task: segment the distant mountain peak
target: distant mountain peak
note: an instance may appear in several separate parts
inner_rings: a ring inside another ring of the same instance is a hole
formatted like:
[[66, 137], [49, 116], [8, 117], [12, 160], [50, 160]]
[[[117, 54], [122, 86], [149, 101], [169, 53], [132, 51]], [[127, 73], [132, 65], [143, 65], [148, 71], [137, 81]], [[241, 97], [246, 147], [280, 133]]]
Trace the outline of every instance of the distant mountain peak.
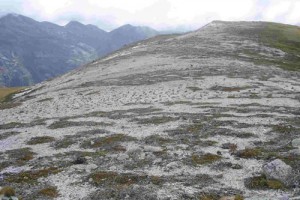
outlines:
[[14, 13], [9, 13], [3, 16], [1, 17], [24, 17], [24, 16]]
[[21, 15], [13, 13], [9, 13], [5, 15], [0, 18], [1, 21], [5, 21], [9, 23], [15, 22], [18, 23], [29, 23], [38, 22], [28, 17]]
[[71, 21], [66, 25], [64, 26], [66, 27], [84, 27], [85, 25], [77, 21]]

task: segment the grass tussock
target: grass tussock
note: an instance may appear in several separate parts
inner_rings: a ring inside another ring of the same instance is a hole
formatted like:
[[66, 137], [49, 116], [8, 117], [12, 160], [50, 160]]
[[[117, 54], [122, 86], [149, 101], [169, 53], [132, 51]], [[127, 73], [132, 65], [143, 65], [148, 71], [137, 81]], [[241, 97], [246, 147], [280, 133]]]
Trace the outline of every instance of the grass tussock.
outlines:
[[2, 195], [6, 197], [12, 197], [16, 195], [15, 191], [12, 187], [6, 186], [7, 187], [2, 187], [0, 190], [0, 197]]
[[57, 187], [46, 187], [48, 188], [44, 188], [39, 191], [38, 194], [42, 196], [53, 198], [55, 198], [59, 196], [57, 189]]
[[175, 121], [178, 119], [176, 118], [166, 116], [162, 116], [160, 117], [153, 117], [145, 119], [140, 119], [138, 120], [138, 124], [156, 124], [154, 125], [162, 124], [170, 122]]
[[82, 145], [83, 148], [97, 148], [102, 147], [109, 146], [113, 148], [113, 146], [117, 145], [119, 142], [132, 141], [135, 139], [129, 136], [124, 135], [126, 134], [114, 134], [116, 135], [105, 136], [107, 137], [102, 137], [90, 140], [85, 141]]
[[262, 155], [262, 152], [260, 148], [246, 148], [243, 150], [241, 150], [237, 152], [237, 156], [239, 157], [248, 159], [249, 158], [256, 158], [261, 155]]
[[32, 149], [28, 148], [20, 148], [22, 149], [17, 149], [6, 151], [7, 155], [11, 158], [14, 158], [10, 160], [12, 163], [18, 166], [22, 166], [26, 164], [26, 163], [34, 158], [35, 153], [30, 150]]
[[252, 177], [247, 180], [246, 179], [245, 186], [248, 187], [250, 189], [273, 189], [277, 190], [279, 189], [283, 189], [285, 188], [284, 184], [277, 180], [271, 180], [267, 179], [265, 175], [260, 175], [262, 176]]
[[19, 92], [24, 89], [26, 88], [22, 87], [12, 87], [10, 88], [0, 88], [0, 103], [4, 102], [8, 102], [12, 100], [13, 95]]
[[21, 105], [23, 103], [17, 102], [12, 102], [13, 95], [19, 92], [24, 89], [23, 87], [5, 88], [1, 88], [0, 86], [0, 110], [10, 109]]
[[62, 171], [57, 168], [51, 167], [53, 168], [49, 168], [33, 171], [27, 171], [21, 172], [17, 174], [12, 174], [12, 175], [5, 178], [5, 182], [6, 181], [10, 183], [21, 183], [32, 184], [36, 183], [39, 178], [46, 177], [52, 174], [56, 174]]
[[221, 159], [222, 157], [218, 155], [207, 153], [209, 154], [205, 154], [200, 156], [196, 155], [192, 155], [192, 163], [196, 165], [199, 165], [210, 164]]
[[85, 121], [80, 122], [74, 121], [61, 120], [59, 121], [53, 122], [52, 124], [47, 127], [50, 129], [56, 129], [72, 127], [77, 126], [109, 126], [113, 124], [110, 124], [102, 122]]
[[100, 172], [96, 172], [90, 175], [90, 177], [92, 180], [94, 185], [100, 186], [101, 185], [105, 185], [126, 187], [141, 181], [146, 179], [148, 177], [143, 175], [127, 174], [121, 174], [116, 172], [106, 171], [98, 171]]
[[46, 136], [43, 136], [39, 137], [34, 137], [30, 139], [27, 143], [29, 145], [33, 145], [40, 144], [49, 143], [55, 141], [55, 138], [54, 137]]

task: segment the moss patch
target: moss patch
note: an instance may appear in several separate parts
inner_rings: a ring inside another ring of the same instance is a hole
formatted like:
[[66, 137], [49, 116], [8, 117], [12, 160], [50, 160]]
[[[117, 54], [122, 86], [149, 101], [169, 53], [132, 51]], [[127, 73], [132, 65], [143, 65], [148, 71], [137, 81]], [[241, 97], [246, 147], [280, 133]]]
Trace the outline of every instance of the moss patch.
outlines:
[[116, 172], [104, 171], [98, 171], [100, 172], [96, 172], [90, 175], [90, 178], [92, 178], [94, 184], [98, 186], [105, 185], [125, 186], [128, 186], [136, 183], [146, 179], [148, 177], [143, 175], [127, 174], [120, 174]]
[[294, 127], [290, 125], [284, 124], [277, 124], [279, 125], [274, 125], [272, 128], [273, 131], [279, 133], [286, 134], [291, 133], [294, 129]]
[[11, 187], [6, 186], [6, 187], [1, 188], [0, 193], [0, 197], [2, 195], [7, 197], [11, 197], [15, 196], [15, 190]]
[[46, 187], [48, 188], [44, 188], [39, 191], [38, 192], [39, 195], [47, 197], [54, 198], [58, 197], [59, 193], [58, 195], [57, 187]]
[[82, 145], [83, 148], [92, 148], [107, 147], [114, 148], [112, 147], [118, 144], [118, 143], [127, 141], [131, 141], [135, 140], [135, 138], [128, 136], [127, 136], [123, 134], [114, 134], [116, 135], [105, 136], [107, 137], [102, 137], [90, 140], [85, 141]]
[[72, 145], [77, 143], [78, 141], [78, 140], [75, 136], [71, 135], [67, 135], [65, 136], [64, 137], [64, 138], [53, 143], [52, 146], [57, 149], [67, 148]]
[[30, 148], [23, 148], [19, 149], [11, 150], [4, 152], [8, 154], [9, 158], [11, 158], [11, 162], [16, 165], [20, 166], [25, 165], [28, 161], [32, 160], [35, 153], [32, 152]]
[[79, 122], [63, 120], [61, 120], [56, 122], [55, 122], [48, 126], [49, 129], [57, 129], [70, 127], [79, 126], [109, 126], [113, 124], [110, 124], [102, 122], [85, 121]]
[[34, 145], [38, 144], [49, 143], [55, 141], [55, 138], [54, 137], [46, 136], [42, 136], [40, 137], [34, 137], [30, 139], [31, 140], [26, 143], [29, 145]]
[[219, 200], [220, 198], [220, 196], [215, 194], [202, 194], [201, 196], [200, 194], [199, 200]]
[[221, 156], [213, 154], [205, 154], [201, 156], [196, 155], [192, 155], [192, 163], [196, 165], [199, 165], [210, 164], [221, 159]]
[[12, 122], [5, 124], [0, 125], [0, 129], [7, 129], [18, 128], [22, 128], [33, 127], [39, 125], [44, 125], [46, 124], [44, 120], [42, 119], [40, 120], [36, 120], [29, 123]]
[[0, 140], [3, 140], [16, 135], [20, 134], [20, 132], [6, 132], [1, 134], [0, 135]]
[[243, 150], [238, 151], [236, 155], [239, 157], [244, 158], [256, 158], [262, 154], [262, 152], [260, 148], [246, 148]]
[[250, 189], [283, 189], [285, 188], [284, 184], [277, 180], [268, 180], [265, 175], [260, 175], [262, 176], [252, 177], [246, 180], [244, 185]]
[[52, 174], [56, 174], [62, 171], [57, 168], [45, 168], [47, 169], [43, 169], [34, 171], [25, 171], [17, 174], [13, 174], [5, 178], [5, 182], [6, 181], [10, 183], [23, 183], [32, 184], [36, 183], [38, 179], [42, 177], [46, 177]]

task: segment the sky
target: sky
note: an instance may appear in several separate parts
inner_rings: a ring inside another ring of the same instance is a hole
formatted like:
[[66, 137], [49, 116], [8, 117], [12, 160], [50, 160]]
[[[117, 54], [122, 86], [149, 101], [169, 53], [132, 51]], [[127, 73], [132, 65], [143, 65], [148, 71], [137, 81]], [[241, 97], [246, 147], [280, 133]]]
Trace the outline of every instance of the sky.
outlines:
[[289, 24], [300, 25], [300, 0], [0, 0], [0, 15], [11, 13], [21, 14], [32, 18], [38, 21], [49, 21], [61, 25], [65, 25], [70, 21], [75, 20], [85, 24], [93, 24], [107, 31], [111, 30], [122, 25], [127, 24], [149, 26], [161, 31], [172, 30], [181, 30], [183, 31], [194, 30], [214, 20], [237, 21], [269, 21]]

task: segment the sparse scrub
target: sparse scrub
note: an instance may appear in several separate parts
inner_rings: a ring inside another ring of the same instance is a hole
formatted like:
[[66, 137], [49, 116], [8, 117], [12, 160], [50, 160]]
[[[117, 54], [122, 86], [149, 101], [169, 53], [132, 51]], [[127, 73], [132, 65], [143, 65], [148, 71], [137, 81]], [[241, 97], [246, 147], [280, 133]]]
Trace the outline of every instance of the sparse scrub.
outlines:
[[252, 88], [248, 86], [240, 87], [227, 87], [219, 86], [215, 86], [209, 89], [214, 90], [216, 90], [226, 92], [240, 92], [241, 90], [245, 90], [250, 88]]
[[27, 171], [21, 172], [17, 174], [13, 174], [5, 178], [5, 182], [6, 181], [10, 183], [23, 183], [32, 184], [36, 183], [38, 179], [42, 177], [46, 177], [52, 174], [56, 174], [60, 172], [61, 171], [57, 168], [45, 168], [47, 169], [43, 169], [34, 171]]
[[201, 88], [197, 87], [188, 87], [186, 88], [194, 92], [201, 90], [203, 90]]
[[34, 137], [30, 139], [31, 140], [26, 143], [29, 145], [34, 145], [38, 144], [49, 143], [55, 141], [55, 138], [54, 137], [46, 136], [42, 136], [40, 137]]
[[106, 171], [98, 171], [100, 172], [96, 172], [90, 175], [90, 178], [92, 178], [94, 184], [98, 186], [104, 185], [113, 186], [128, 186], [134, 184], [147, 178], [148, 177], [143, 175], [125, 174], [120, 174], [116, 172]]
[[170, 138], [163, 137], [159, 135], [153, 135], [146, 137], [144, 140], [146, 144], [159, 145], [164, 145], [168, 143], [172, 143], [170, 142], [174, 141]]
[[11, 162], [15, 164], [16, 165], [20, 166], [25, 165], [28, 161], [32, 160], [35, 153], [32, 152], [30, 148], [20, 148], [22, 149], [17, 149], [11, 150], [4, 152], [8, 154], [10, 158], [12, 158]]
[[52, 101], [54, 99], [52, 98], [46, 98], [44, 99], [38, 100], [38, 102], [41, 102], [39, 103], [43, 102]]
[[172, 121], [176, 121], [178, 119], [176, 118], [166, 116], [162, 116], [160, 117], [154, 117], [142, 119], [139, 119], [137, 120], [139, 124], [160, 124], [167, 123]]
[[199, 198], [199, 200], [219, 200], [220, 196], [215, 194], [202, 194]]
[[167, 106], [177, 105], [180, 104], [178, 105], [183, 104], [188, 104], [189, 105], [193, 103], [190, 101], [175, 101], [173, 102], [164, 102], [163, 104]]
[[290, 133], [294, 130], [293, 126], [285, 124], [277, 124], [279, 125], [274, 125], [273, 127], [273, 131], [279, 133], [286, 134]]
[[23, 104], [19, 102], [14, 102], [16, 103], [0, 103], [0, 110], [10, 109], [16, 107], [20, 106], [21, 105]]
[[151, 176], [151, 183], [155, 185], [162, 185], [164, 181], [162, 177], [158, 176]]
[[57, 121], [48, 126], [49, 129], [57, 129], [70, 127], [79, 126], [108, 126], [112, 125], [107, 123], [101, 122], [85, 121], [79, 122], [63, 120], [59, 120], [61, 121]]
[[252, 177], [246, 180], [244, 185], [250, 189], [284, 189], [285, 187], [280, 181], [276, 180], [268, 180], [265, 175], [260, 175], [262, 176]]
[[15, 191], [12, 187], [6, 186], [7, 187], [2, 187], [0, 190], [0, 198], [3, 194], [4, 197], [12, 197], [16, 195]]
[[58, 195], [57, 187], [46, 187], [48, 188], [44, 188], [39, 191], [38, 192], [39, 195], [47, 197], [54, 198], [58, 197], [59, 193]]
[[14, 132], [7, 132], [0, 134], [0, 140], [3, 140], [8, 138], [19, 134], [21, 132], [16, 132], [12, 131]]
[[0, 129], [6, 129], [19, 128], [20, 126], [20, 128], [24, 126], [24, 124], [23, 123], [15, 122], [11, 122], [9, 123], [0, 125]]
[[116, 135], [105, 136], [107, 137], [102, 137], [90, 140], [85, 141], [82, 145], [83, 148], [94, 148], [105, 147], [109, 146], [109, 148], [113, 148], [114, 143], [115, 144], [118, 144], [119, 142], [132, 141], [136, 139], [131, 137], [123, 134], [114, 134]]
[[33, 127], [39, 125], [45, 125], [45, 123], [43, 119], [39, 120], [36, 120], [29, 123], [12, 122], [5, 124], [0, 125], [0, 130], [3, 129], [21, 128]]
[[67, 137], [66, 135], [63, 139], [56, 141], [53, 145], [53, 147], [57, 149], [67, 148], [72, 145], [77, 143], [76, 138], [74, 138], [74, 136], [67, 135]]
[[262, 152], [260, 148], [246, 148], [243, 150], [241, 150], [236, 153], [237, 156], [243, 158], [256, 158], [262, 154]]
[[192, 163], [196, 165], [199, 165], [210, 164], [221, 159], [222, 157], [218, 155], [207, 153], [209, 154], [205, 154], [201, 156], [196, 155], [192, 155]]

